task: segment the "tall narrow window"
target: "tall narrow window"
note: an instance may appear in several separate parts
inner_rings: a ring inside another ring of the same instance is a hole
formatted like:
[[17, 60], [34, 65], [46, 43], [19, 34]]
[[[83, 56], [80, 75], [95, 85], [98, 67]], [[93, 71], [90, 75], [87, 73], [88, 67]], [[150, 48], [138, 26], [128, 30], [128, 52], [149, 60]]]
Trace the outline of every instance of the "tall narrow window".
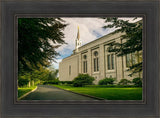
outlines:
[[85, 61], [83, 61], [83, 73], [85, 73]]
[[71, 75], [71, 66], [69, 64], [69, 75]]
[[94, 72], [96, 72], [96, 58], [94, 58]]
[[86, 62], [86, 74], [87, 72], [87, 60]]
[[136, 64], [136, 57], [135, 53], [133, 53], [131, 54], [132, 58], [131, 56], [132, 60], [132, 65]]
[[114, 55], [112, 54], [111, 56], [112, 68], [113, 70], [114, 68]]
[[107, 60], [108, 70], [113, 70], [114, 68], [114, 54], [110, 54], [108, 55], [107, 56]]
[[99, 61], [97, 56], [96, 60], [97, 58], [97, 71], [99, 71]]
[[100, 71], [99, 70], [99, 65], [98, 52], [96, 50], [94, 53], [94, 57], [93, 61], [94, 65], [94, 72]]
[[126, 57], [126, 67], [129, 67], [136, 64], [137, 63], [139, 58], [138, 59], [138, 54], [136, 58], [136, 54], [134, 53], [130, 53], [132, 54], [127, 54]]
[[83, 73], [87, 73], [87, 56], [85, 54], [83, 57]]
[[130, 54], [127, 54], [126, 57], [126, 67], [128, 67], [132, 64], [129, 63], [131, 63], [131, 59]]
[[109, 70], [112, 68], [110, 67], [111, 65], [110, 61], [111, 63], [110, 59], [110, 55], [107, 55], [108, 65], [108, 70]]
[[83, 73], [87, 73], [87, 61], [83, 61]]

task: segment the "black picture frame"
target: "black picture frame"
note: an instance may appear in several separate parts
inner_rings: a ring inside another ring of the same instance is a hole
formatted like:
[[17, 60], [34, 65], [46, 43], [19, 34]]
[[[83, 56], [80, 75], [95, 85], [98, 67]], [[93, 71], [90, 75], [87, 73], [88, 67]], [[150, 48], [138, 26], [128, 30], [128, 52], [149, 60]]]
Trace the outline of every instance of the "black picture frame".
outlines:
[[[159, 1], [144, 1], [140, 0], [130, 1], [116, 1], [118, 0], [110, 1], [106, 0], [102, 1], [74, 1], [70, 0], [64, 1], [25, 1], [7, 0], [5, 1], [1, 1], [1, 73], [0, 86], [1, 90], [0, 95], [0, 101], [1, 117], [3, 118], [12, 117], [16, 118], [21, 117], [48, 117], [102, 117], [106, 117], [127, 118], [134, 117], [138, 118], [149, 117], [154, 118], [160, 117], [159, 102], [160, 102], [159, 75], [159, 45], [160, 47], [159, 38], [159, 9]], [[17, 85], [15, 80], [18, 72], [16, 66], [17, 58], [16, 23], [15, 19], [18, 15], [35, 17], [40, 16], [65, 16], [69, 17], [78, 16], [84, 17], [107, 16], [143, 16], [144, 20], [144, 28], [143, 35], [144, 41], [143, 45], [144, 53], [143, 57], [144, 59], [143, 69], [144, 75], [144, 80], [143, 93], [144, 101], [140, 103], [138, 102], [129, 102], [119, 101], [114, 103], [112, 102], [107, 104], [99, 103], [85, 103], [87, 102], [80, 103], [76, 102], [60, 101], [58, 105], [56, 102], [48, 101], [49, 102], [39, 101], [36, 104], [32, 102], [28, 103], [24, 102], [17, 104], [15, 97], [16, 85]]]

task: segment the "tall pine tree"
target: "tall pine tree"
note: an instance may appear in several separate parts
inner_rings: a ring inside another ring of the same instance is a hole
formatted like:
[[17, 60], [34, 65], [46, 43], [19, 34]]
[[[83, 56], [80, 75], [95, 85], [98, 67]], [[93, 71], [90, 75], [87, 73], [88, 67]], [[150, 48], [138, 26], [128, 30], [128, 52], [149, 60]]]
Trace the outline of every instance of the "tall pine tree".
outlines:
[[[114, 28], [118, 29], [113, 33], [117, 33], [120, 32], [124, 35], [121, 35], [121, 43], [115, 42], [114, 42], [110, 44], [109, 45], [108, 51], [111, 52], [116, 52], [114, 53], [118, 56], [126, 56], [128, 54], [134, 53], [138, 53], [138, 57], [141, 53], [142, 55], [142, 30], [143, 32], [142, 20], [141, 20], [137, 22], [132, 23], [127, 20], [120, 19], [116, 17], [111, 17], [107, 18], [103, 18], [105, 21], [105, 23], [110, 23], [102, 28]], [[130, 65], [130, 66], [128, 70], [133, 72], [129, 75], [131, 76], [135, 73], [138, 73], [142, 71], [142, 59], [137, 59], [139, 60], [138, 63]], [[132, 19], [135, 20], [136, 18]], [[138, 58], [140, 58], [139, 56]]]
[[52, 61], [56, 61], [54, 60], [58, 54], [55, 49], [59, 47], [61, 43], [62, 44], [64, 44], [66, 42], [63, 40], [64, 36], [63, 31], [66, 25], [64, 21], [62, 19], [58, 18], [18, 18], [18, 67], [19, 71], [17, 72], [21, 73], [24, 71], [31, 71], [34, 69], [38, 69], [38, 66], [39, 64], [46, 67], [50, 65]]

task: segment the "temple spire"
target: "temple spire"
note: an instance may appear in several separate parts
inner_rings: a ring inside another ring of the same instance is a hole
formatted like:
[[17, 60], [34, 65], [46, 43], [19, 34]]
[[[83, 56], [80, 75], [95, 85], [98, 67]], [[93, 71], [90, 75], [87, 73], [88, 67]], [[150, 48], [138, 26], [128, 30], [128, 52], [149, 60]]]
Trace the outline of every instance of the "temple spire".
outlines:
[[78, 48], [82, 45], [82, 41], [81, 43], [80, 38], [79, 25], [78, 28], [77, 35], [75, 43], [75, 48], [76, 52], [78, 52]]
[[79, 29], [79, 25], [78, 27], [77, 38], [78, 39], [80, 39]]

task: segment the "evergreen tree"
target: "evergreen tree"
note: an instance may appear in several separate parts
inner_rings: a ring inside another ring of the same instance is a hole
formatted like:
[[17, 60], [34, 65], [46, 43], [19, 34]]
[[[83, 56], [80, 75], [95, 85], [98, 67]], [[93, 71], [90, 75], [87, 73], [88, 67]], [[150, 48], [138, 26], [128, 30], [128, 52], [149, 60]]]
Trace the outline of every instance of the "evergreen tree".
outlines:
[[57, 48], [61, 45], [59, 44], [63, 44], [66, 42], [63, 40], [64, 36], [63, 31], [66, 25], [64, 21], [62, 19], [58, 18], [18, 18], [18, 67], [19, 71], [17, 72], [21, 73], [24, 71], [33, 71], [31, 70], [40, 68], [38, 66], [39, 64], [46, 67], [50, 65], [51, 63], [51, 61], [56, 61], [54, 60], [58, 54], [55, 50]]
[[[142, 20], [141, 20], [137, 22], [132, 23], [127, 20], [120, 19], [116, 17], [111, 17], [107, 18], [102, 18], [104, 19], [106, 23], [110, 23], [102, 28], [114, 28], [118, 29], [113, 33], [117, 33], [121, 32], [122, 33], [121, 38], [121, 42], [114, 42], [110, 44], [109, 45], [108, 51], [111, 52], [116, 52], [114, 53], [118, 56], [122, 56], [133, 53], [138, 53], [142, 53], [142, 32], [143, 28], [142, 24]], [[135, 64], [130, 66], [128, 70], [132, 70], [132, 73], [129, 75], [131, 76], [135, 73], [141, 72], [142, 70], [142, 61], [139, 61], [139, 62]], [[132, 19], [134, 20], [137, 18]], [[140, 55], [142, 54], [138, 54]], [[141, 60], [140, 58], [139, 60]]]

